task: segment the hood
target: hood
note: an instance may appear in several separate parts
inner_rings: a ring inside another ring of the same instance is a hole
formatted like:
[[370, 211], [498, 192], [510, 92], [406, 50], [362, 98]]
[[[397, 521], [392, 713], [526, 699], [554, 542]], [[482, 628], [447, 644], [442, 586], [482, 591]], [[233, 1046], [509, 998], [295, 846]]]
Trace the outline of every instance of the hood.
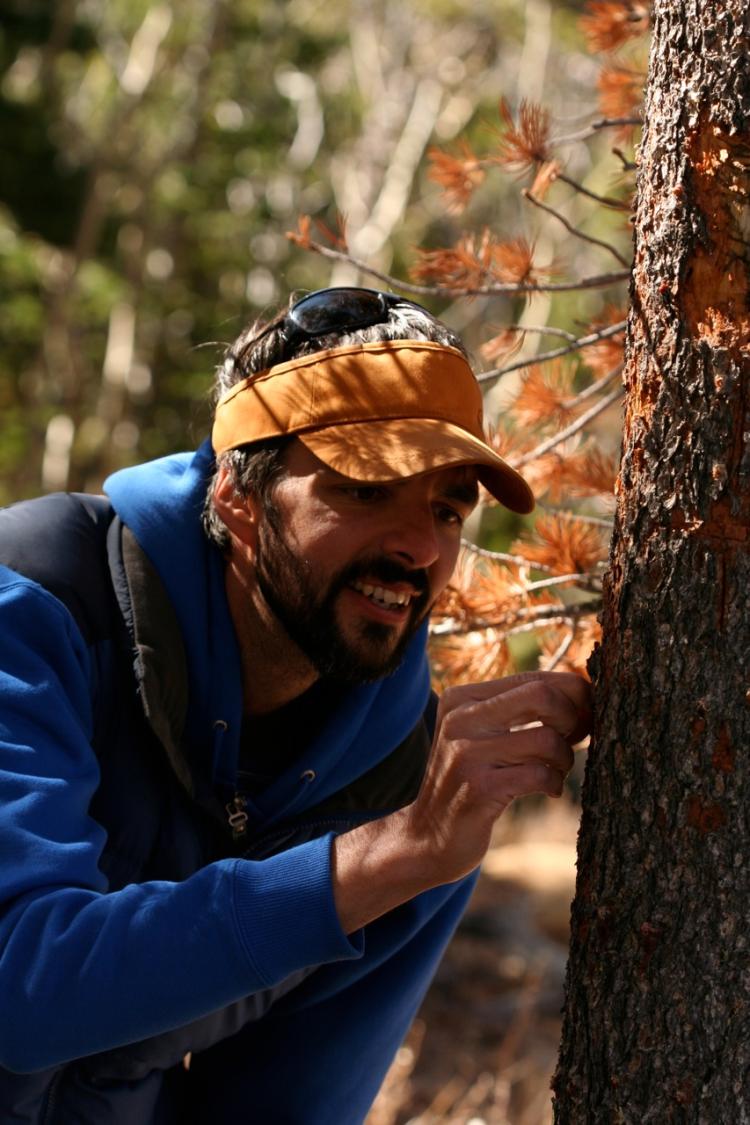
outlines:
[[[214, 468], [213, 450], [207, 441], [196, 452], [175, 455], [116, 472], [103, 485], [118, 516], [129, 529], [156, 570], [175, 613], [184, 644], [188, 682], [188, 704], [183, 741], [193, 762], [210, 760], [213, 780], [224, 788], [234, 787], [242, 714], [241, 664], [239, 651], [225, 593], [223, 556], [202, 532], [201, 517], [205, 494]], [[315, 741], [292, 767], [274, 783], [263, 799], [265, 819], [274, 820], [294, 804], [296, 812], [326, 798], [383, 759], [406, 737], [423, 713], [429, 694], [429, 672], [425, 653], [426, 626], [415, 636], [402, 664], [394, 674], [378, 682], [353, 688]]]

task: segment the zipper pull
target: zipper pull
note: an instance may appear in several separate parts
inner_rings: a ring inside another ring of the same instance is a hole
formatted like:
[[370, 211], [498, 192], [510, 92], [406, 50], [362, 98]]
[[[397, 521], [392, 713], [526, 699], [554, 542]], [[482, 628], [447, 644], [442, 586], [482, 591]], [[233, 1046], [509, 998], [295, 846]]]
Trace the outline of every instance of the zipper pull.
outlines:
[[245, 810], [247, 803], [246, 798], [240, 794], [236, 794], [233, 798], [225, 807], [229, 824], [232, 830], [232, 835], [234, 840], [238, 840], [244, 837], [247, 831], [248, 814]]

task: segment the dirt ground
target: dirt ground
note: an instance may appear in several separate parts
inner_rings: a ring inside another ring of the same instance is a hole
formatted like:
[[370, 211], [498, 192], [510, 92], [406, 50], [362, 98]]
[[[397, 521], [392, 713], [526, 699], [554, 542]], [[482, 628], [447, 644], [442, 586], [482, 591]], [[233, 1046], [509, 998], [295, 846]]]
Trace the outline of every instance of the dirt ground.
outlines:
[[502, 829], [485, 861], [476, 891], [404, 1046], [400, 1050], [367, 1121], [367, 1125], [547, 1125], [552, 1121], [549, 1082], [557, 1060], [570, 909], [575, 877], [575, 847], [579, 810], [571, 799], [526, 807], [501, 822]]

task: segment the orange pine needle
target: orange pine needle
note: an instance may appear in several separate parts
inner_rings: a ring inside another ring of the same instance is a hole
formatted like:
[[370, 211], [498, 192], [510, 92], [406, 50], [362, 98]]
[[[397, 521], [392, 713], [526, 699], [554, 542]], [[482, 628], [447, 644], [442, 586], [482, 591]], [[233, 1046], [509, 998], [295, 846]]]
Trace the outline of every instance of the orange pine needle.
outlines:
[[[585, 363], [596, 377], [602, 377], [622, 363], [624, 357], [625, 331], [598, 341], [585, 350]], [[609, 304], [605, 308], [602, 315], [590, 324], [590, 330], [594, 332], [600, 329], [620, 322], [626, 318], [626, 310]]]
[[594, 447], [565, 453], [553, 452], [541, 458], [523, 472], [538, 497], [545, 496], [553, 503], [558, 503], [564, 498], [594, 496], [604, 499], [612, 498], [617, 469], [614, 457]]
[[[538, 457], [523, 467], [523, 474], [537, 499], [546, 498], [554, 502], [559, 498], [558, 472], [563, 457], [559, 452], [554, 451]], [[538, 441], [538, 435], [534, 436]]]
[[[501, 631], [497, 627], [498, 621], [512, 616], [513, 599], [517, 596], [509, 569], [482, 559], [480, 566], [472, 553], [463, 551], [450, 584], [433, 609], [432, 622], [449, 621], [468, 631], [462, 634], [442, 636], [433, 634], [430, 644], [432, 669], [443, 684], [479, 681], [499, 676], [510, 670], [510, 656]], [[489, 628], [481, 623], [493, 621]]]
[[521, 328], [506, 328], [479, 347], [484, 359], [491, 363], [495, 363], [501, 359], [507, 359], [518, 352], [523, 345], [525, 338], [525, 334]]
[[534, 531], [534, 541], [520, 540], [512, 546], [513, 553], [521, 554], [532, 563], [537, 562], [551, 568], [553, 574], [589, 573], [607, 557], [607, 544], [601, 530], [583, 521], [553, 515], [538, 517]]
[[489, 232], [485, 231], [481, 236], [467, 235], [457, 241], [455, 247], [428, 251], [418, 251], [419, 259], [410, 271], [412, 279], [425, 282], [436, 282], [449, 288], [474, 288], [488, 283], [492, 276], [492, 241]]
[[507, 241], [496, 243], [492, 249], [492, 259], [496, 277], [500, 281], [506, 283], [531, 284], [545, 276], [549, 277], [554, 271], [554, 267], [539, 268], [535, 266], [534, 259], [535, 246], [522, 236]]
[[449, 618], [461, 626], [474, 622], [498, 624], [513, 614], [513, 608], [518, 598], [520, 588], [516, 567], [486, 559], [478, 560], [471, 552], [462, 551], [458, 565], [449, 585], [433, 609], [433, 620]]
[[500, 677], [512, 671], [510, 653], [501, 635], [495, 629], [473, 632], [461, 637], [432, 638], [430, 645], [433, 672], [442, 685], [478, 682]]
[[298, 225], [296, 231], [287, 231], [285, 236], [290, 241], [306, 250], [311, 249], [311, 220], [309, 216], [301, 213], [298, 217]]
[[[575, 672], [588, 678], [587, 663], [595, 645], [601, 640], [601, 626], [594, 616], [578, 620], [572, 642], [564, 655], [555, 666], [555, 670]], [[540, 636], [540, 644], [542, 652], [541, 666], [544, 667], [555, 654], [570, 631], [567, 625], [544, 631]]]
[[497, 163], [519, 174], [535, 169], [551, 161], [551, 151], [549, 142], [550, 124], [550, 113], [541, 106], [522, 100], [519, 107], [517, 124], [514, 120], [508, 101], [504, 98], [500, 100], [499, 112], [505, 127], [495, 159]]
[[603, 115], [611, 118], [638, 116], [642, 109], [646, 75], [641, 71], [618, 65], [609, 65], [602, 68], [597, 81], [599, 96], [599, 106]]
[[575, 496], [598, 495], [613, 496], [617, 469], [616, 456], [604, 452], [596, 447], [579, 451], [572, 456], [563, 460], [558, 476], [562, 489]]
[[464, 140], [461, 144], [462, 155], [453, 155], [435, 147], [428, 150], [428, 159], [430, 163], [429, 178], [440, 185], [443, 190], [448, 210], [454, 213], [464, 209], [475, 191], [484, 181], [485, 173], [481, 162], [473, 152], [468, 143]]
[[[488, 443], [494, 451], [507, 460], [522, 456], [531, 451], [538, 443], [538, 435], [525, 429], [516, 429], [503, 425], [492, 428], [488, 434]], [[522, 472], [527, 476], [527, 467]], [[510, 411], [505, 412], [509, 415]]]
[[335, 248], [347, 254], [348, 248], [346, 230], [346, 217], [338, 211], [336, 219], [336, 230], [332, 229], [320, 219], [315, 219], [315, 226], [325, 241]]
[[613, 51], [629, 40], [648, 32], [650, 25], [650, 4], [639, 0], [590, 0], [586, 7], [586, 13], [580, 18], [580, 27], [585, 37], [590, 50], [594, 52], [606, 52]]
[[520, 427], [538, 426], [542, 424], [551, 424], [558, 428], [567, 424], [571, 419], [573, 412], [568, 404], [572, 394], [573, 381], [575, 373], [572, 367], [563, 365], [558, 361], [543, 365], [532, 365], [523, 378], [521, 388], [513, 404], [511, 413]]
[[522, 237], [506, 241], [498, 241], [486, 227], [479, 235], [468, 234], [459, 239], [452, 248], [418, 252], [420, 258], [411, 270], [411, 278], [424, 282], [437, 282], [450, 288], [473, 288], [488, 284], [534, 284], [554, 272], [554, 266], [540, 267], [534, 264], [534, 247]]

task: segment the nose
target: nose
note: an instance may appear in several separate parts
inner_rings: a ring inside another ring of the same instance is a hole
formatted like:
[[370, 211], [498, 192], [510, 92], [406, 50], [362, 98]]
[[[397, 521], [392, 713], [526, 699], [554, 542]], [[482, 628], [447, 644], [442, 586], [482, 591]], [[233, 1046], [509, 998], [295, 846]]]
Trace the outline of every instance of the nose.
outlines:
[[414, 569], [427, 569], [436, 562], [440, 554], [440, 546], [432, 510], [422, 512], [402, 513], [384, 533], [381, 544], [383, 553]]

